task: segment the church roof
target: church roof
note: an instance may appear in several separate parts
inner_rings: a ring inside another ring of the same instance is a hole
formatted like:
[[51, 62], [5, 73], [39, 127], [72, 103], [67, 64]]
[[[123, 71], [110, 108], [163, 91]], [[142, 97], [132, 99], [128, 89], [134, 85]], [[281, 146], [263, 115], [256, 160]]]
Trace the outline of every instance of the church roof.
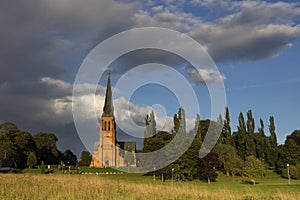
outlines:
[[106, 91], [105, 104], [104, 103], [102, 118], [103, 116], [106, 117], [113, 117], [114, 110], [113, 106], [112, 97], [111, 85], [110, 80], [110, 72], [108, 72], [108, 79]]

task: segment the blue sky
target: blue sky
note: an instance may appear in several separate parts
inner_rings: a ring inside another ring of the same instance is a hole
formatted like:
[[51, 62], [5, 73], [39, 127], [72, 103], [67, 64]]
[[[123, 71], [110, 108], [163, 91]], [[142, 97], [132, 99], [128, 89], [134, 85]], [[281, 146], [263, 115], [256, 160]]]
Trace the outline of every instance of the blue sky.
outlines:
[[[88, 0], [84, 1], [78, 0], [47, 0], [43, 1], [31, 0], [26, 1], [18, 0], [11, 2], [2, 2], [0, 8], [0, 23], [1, 27], [0, 40], [0, 121], [8, 121], [16, 123], [19, 127], [34, 133], [41, 131], [51, 131], [58, 135], [60, 149], [72, 148], [77, 154], [84, 148], [75, 128], [72, 112], [72, 90], [76, 74], [82, 62], [93, 48], [106, 39], [120, 32], [139, 27], [162, 27], [185, 33], [203, 46], [214, 60], [221, 74], [220, 75], [203, 70], [199, 75], [194, 71], [186, 72], [186, 62], [163, 52], [136, 52], [121, 58], [112, 64], [112, 81], [114, 85], [120, 76], [137, 65], [145, 64], [154, 60], [159, 61], [179, 71], [189, 80], [198, 95], [202, 119], [210, 117], [210, 103], [209, 94], [204, 82], [214, 83], [224, 79], [228, 105], [230, 110], [232, 129], [236, 131], [238, 112], [246, 113], [251, 108], [258, 126], [259, 118], [264, 119], [266, 130], [270, 114], [275, 117], [277, 135], [280, 143], [284, 142], [286, 135], [296, 129], [300, 129], [299, 120], [300, 107], [299, 100], [300, 71], [299, 67], [300, 55], [300, 4], [296, 1], [252, 1], [180, 0], [176, 1], [130, 0]], [[137, 90], [129, 100], [115, 94], [115, 107], [120, 109], [117, 118], [130, 103], [131, 109], [129, 116], [138, 124], [143, 123], [144, 117], [153, 104], [162, 104], [169, 118], [178, 111], [179, 105], [170, 90], [159, 86], [147, 85]], [[97, 105], [93, 103], [94, 98], [90, 91], [91, 85], [80, 85], [83, 95], [76, 99], [82, 107], [80, 111], [88, 119], [96, 106], [96, 113], [101, 114], [106, 81], [105, 75], [101, 80], [96, 97]], [[187, 114], [189, 119], [188, 124], [192, 127], [194, 117]], [[125, 124], [126, 120], [119, 122]]]

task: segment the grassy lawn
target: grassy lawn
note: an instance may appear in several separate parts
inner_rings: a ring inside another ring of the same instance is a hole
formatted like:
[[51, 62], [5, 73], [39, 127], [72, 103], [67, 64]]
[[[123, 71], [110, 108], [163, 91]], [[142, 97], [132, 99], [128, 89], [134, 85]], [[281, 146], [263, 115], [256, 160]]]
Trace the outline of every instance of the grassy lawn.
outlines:
[[[218, 181], [208, 184], [200, 181], [186, 182], [174, 182], [173, 187], [170, 179], [163, 183], [158, 178], [154, 182], [152, 176], [144, 176], [140, 174], [105, 174], [99, 175], [93, 174], [71, 175], [56, 173], [47, 175], [43, 175], [34, 173], [12, 174], [0, 174], [0, 199], [290, 199], [300, 199], [300, 181], [292, 180], [291, 185], [287, 185], [288, 181], [280, 177], [272, 172], [268, 172], [267, 178], [255, 180], [260, 183], [256, 185], [242, 184], [242, 177], [227, 177], [222, 174], [219, 174]], [[32, 169], [31, 172], [37, 172]]]

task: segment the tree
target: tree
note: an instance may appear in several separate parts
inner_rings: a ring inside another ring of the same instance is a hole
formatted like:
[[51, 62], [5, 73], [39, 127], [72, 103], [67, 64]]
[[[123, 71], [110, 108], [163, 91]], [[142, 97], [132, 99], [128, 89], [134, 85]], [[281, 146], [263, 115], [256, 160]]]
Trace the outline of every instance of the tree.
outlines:
[[201, 159], [200, 160], [198, 167], [199, 177], [202, 181], [203, 180], [207, 181], [208, 185], [211, 181], [215, 181], [218, 175], [215, 170], [215, 166], [216, 168], [219, 164], [218, 159], [218, 155], [215, 153], [212, 152], [208, 154], [208, 155]]
[[238, 155], [234, 147], [228, 144], [217, 144], [214, 149], [213, 152], [217, 153], [218, 155], [219, 163], [224, 170], [227, 176], [231, 173], [232, 176], [234, 176], [234, 174], [239, 173], [242, 171], [241, 166], [242, 161]]
[[15, 150], [13, 144], [6, 135], [0, 132], [0, 160], [3, 159], [10, 158], [15, 156]]
[[242, 112], [240, 112], [238, 119], [239, 123], [238, 130], [236, 134], [234, 139], [235, 145], [236, 148], [239, 156], [244, 160], [246, 159], [246, 148], [245, 150], [246, 144], [246, 127], [244, 119]]
[[270, 116], [269, 122], [270, 120], [269, 129], [270, 133], [269, 142], [269, 147], [268, 156], [269, 164], [274, 167], [277, 159], [278, 159], [278, 148], [277, 139], [275, 131], [275, 127], [274, 118], [273, 116]]
[[179, 119], [177, 114], [174, 114], [173, 119], [174, 126], [172, 132], [174, 134], [176, 134], [178, 132], [179, 128], [179, 122], [180, 124]]
[[10, 135], [10, 137], [14, 146], [16, 150], [16, 155], [15, 157], [17, 168], [25, 168], [27, 164], [27, 160], [28, 156], [31, 152], [36, 152], [36, 145], [30, 133], [20, 130], [14, 133], [15, 134]]
[[252, 111], [250, 109], [247, 113], [247, 128], [245, 140], [246, 146], [245, 154], [246, 157], [252, 155], [256, 156], [256, 149], [255, 142], [255, 137], [254, 133], [255, 127], [254, 119], [252, 115]]
[[34, 152], [31, 152], [28, 157], [27, 160], [27, 164], [29, 168], [30, 168], [34, 167], [37, 163], [37, 159]]
[[48, 165], [53, 164], [58, 164], [59, 162], [59, 152], [56, 145], [57, 140], [58, 140], [54, 133], [49, 133], [45, 132], [41, 132], [34, 135], [33, 138], [36, 144], [37, 148], [37, 155], [39, 159], [40, 160], [44, 161], [44, 163]]
[[225, 112], [224, 126], [223, 130], [224, 138], [223, 144], [231, 144], [230, 138], [231, 136], [231, 131], [230, 120], [230, 116], [228, 107], [226, 107]]
[[260, 119], [260, 127], [258, 129], [259, 132], [257, 133], [255, 138], [256, 148], [256, 157], [260, 159], [262, 161], [266, 161], [266, 152], [265, 154], [266, 150], [266, 137], [264, 131], [264, 123], [262, 119]]
[[282, 170], [286, 167], [286, 164], [295, 165], [298, 163], [300, 163], [300, 146], [296, 144], [296, 142], [292, 139], [287, 139], [284, 145], [280, 145], [279, 147], [279, 151], [278, 158], [276, 166], [277, 166], [277, 169]]
[[287, 136], [287, 139], [293, 139], [294, 140], [296, 144], [300, 146], [300, 130], [297, 130], [293, 131], [293, 133], [291, 135]]
[[[263, 163], [258, 159], [254, 156], [248, 156], [245, 162], [244, 169], [244, 174], [250, 178], [252, 178], [263, 177], [265, 172], [265, 167]], [[255, 185], [255, 181], [254, 179], [254, 183]]]
[[82, 151], [80, 159], [81, 159], [79, 162], [79, 166], [89, 166], [92, 160], [92, 158], [91, 154], [87, 151]]
[[63, 154], [62, 159], [65, 164], [70, 165], [76, 165], [77, 161], [77, 159], [76, 155], [74, 155], [72, 151], [69, 149], [67, 149]]
[[145, 119], [146, 126], [145, 137], [145, 138], [154, 136], [156, 133], [156, 124], [154, 112], [152, 111], [149, 116], [148, 114]]

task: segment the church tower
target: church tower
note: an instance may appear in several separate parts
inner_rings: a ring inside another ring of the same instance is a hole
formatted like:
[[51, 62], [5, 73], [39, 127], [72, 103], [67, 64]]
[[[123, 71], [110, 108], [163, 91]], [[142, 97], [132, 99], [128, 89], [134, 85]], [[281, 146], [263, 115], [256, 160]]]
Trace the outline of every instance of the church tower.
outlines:
[[115, 148], [116, 140], [116, 136], [114, 112], [112, 99], [112, 95], [110, 79], [110, 72], [108, 72], [108, 79], [106, 91], [105, 103], [103, 109], [103, 113], [101, 117], [100, 128], [100, 153], [103, 154], [99, 156], [103, 159], [101, 161], [104, 166], [116, 166], [116, 146]]
[[110, 72], [108, 72], [108, 79], [106, 91], [105, 102], [103, 109], [103, 113], [101, 117], [100, 124], [100, 142], [96, 149], [94, 151], [92, 160], [91, 165], [91, 167], [103, 167], [116, 166], [116, 127], [114, 115], [114, 111], [112, 99], [112, 95], [110, 77]]
[[[135, 142], [128, 141], [124, 142], [117, 141], [116, 136], [116, 126], [114, 114], [114, 110], [112, 98], [111, 84], [110, 79], [110, 72], [108, 72], [108, 78], [106, 92], [105, 101], [103, 109], [103, 113], [100, 120], [100, 131], [99, 135], [101, 140], [95, 144], [97, 144], [94, 148], [91, 162], [90, 167], [117, 167], [132, 166], [132, 167], [136, 166], [136, 155], [135, 157], [136, 146]], [[132, 159], [126, 159], [124, 155], [128, 155], [131, 154]]]

